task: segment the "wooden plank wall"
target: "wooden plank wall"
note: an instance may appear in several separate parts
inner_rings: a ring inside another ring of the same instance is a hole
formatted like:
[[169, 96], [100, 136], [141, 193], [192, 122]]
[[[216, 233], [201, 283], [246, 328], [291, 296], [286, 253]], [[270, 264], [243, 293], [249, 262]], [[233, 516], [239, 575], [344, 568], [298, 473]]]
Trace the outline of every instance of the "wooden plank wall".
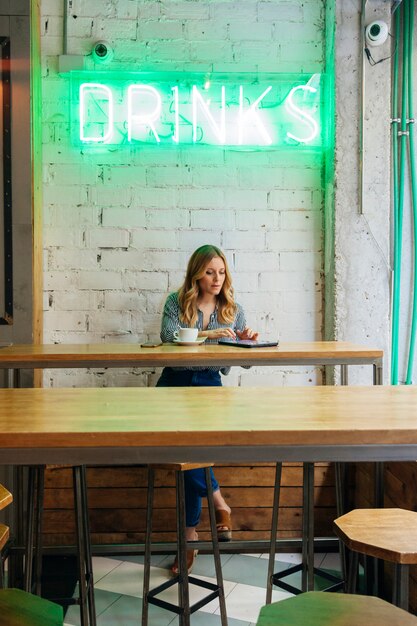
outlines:
[[[386, 463], [384, 475], [385, 485], [385, 507], [403, 508], [408, 510], [417, 511], [417, 462], [408, 462], [406, 463]], [[357, 484], [361, 486], [360, 490], [357, 490], [356, 506], [363, 508], [373, 507], [373, 488], [374, 464], [359, 464], [357, 467]], [[415, 615], [417, 612], [417, 566], [411, 566], [410, 571], [410, 609]], [[392, 574], [392, 566], [386, 565], [388, 597], [391, 589], [390, 584]]]
[[[92, 539], [94, 543], [135, 543], [144, 541], [146, 502], [146, 467], [90, 467], [87, 472]], [[273, 464], [215, 466], [215, 472], [224, 496], [233, 510], [234, 539], [268, 539], [270, 531], [275, 468]], [[74, 542], [74, 521], [72, 507], [72, 489], [71, 468], [56, 468], [47, 470], [46, 479], [44, 529], [46, 545], [65, 545]], [[300, 537], [302, 520], [301, 502], [302, 494], [302, 466], [298, 464], [286, 464], [283, 470], [283, 485], [280, 506], [279, 536], [283, 538]], [[174, 475], [171, 471], [158, 470], [156, 477], [154, 532], [154, 541], [175, 541], [175, 506]], [[331, 527], [335, 514], [334, 469], [330, 464], [315, 464], [316, 536], [333, 536]], [[202, 540], [209, 539], [208, 510], [204, 507], [199, 528], [199, 535]]]

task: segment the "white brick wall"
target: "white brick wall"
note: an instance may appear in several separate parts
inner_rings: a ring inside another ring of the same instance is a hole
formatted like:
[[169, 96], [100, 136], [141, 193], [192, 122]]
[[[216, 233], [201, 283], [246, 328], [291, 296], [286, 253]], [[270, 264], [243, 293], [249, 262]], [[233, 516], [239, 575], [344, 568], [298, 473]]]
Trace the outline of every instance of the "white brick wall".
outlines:
[[[135, 342], [158, 337], [161, 311], [167, 293], [181, 285], [187, 260], [194, 249], [204, 243], [214, 243], [225, 249], [234, 275], [237, 299], [245, 306], [249, 325], [259, 328], [265, 337], [275, 337], [279, 331], [282, 340], [313, 340], [321, 337], [322, 200], [320, 155], [271, 152], [240, 152], [215, 148], [124, 148], [82, 152], [70, 143], [68, 112], [68, 80], [57, 75], [58, 55], [62, 53], [62, 2], [42, 0], [44, 182], [45, 308], [45, 340], [63, 342]], [[212, 72], [323, 71], [323, 1], [254, 0], [176, 1], [150, 2], [146, 0], [76, 0], [68, 25], [68, 50], [75, 54], [89, 54], [94, 41], [105, 38], [114, 46], [115, 56], [110, 69], [127, 69]], [[45, 374], [46, 385], [154, 385], [157, 372], [51, 370]], [[225, 384], [252, 385], [305, 383], [314, 384], [321, 374], [313, 370], [234, 369]]]
[[129, 245], [129, 231], [127, 230], [112, 228], [98, 228], [96, 229], [90, 229], [85, 232], [85, 238], [86, 246], [90, 248], [127, 248]]

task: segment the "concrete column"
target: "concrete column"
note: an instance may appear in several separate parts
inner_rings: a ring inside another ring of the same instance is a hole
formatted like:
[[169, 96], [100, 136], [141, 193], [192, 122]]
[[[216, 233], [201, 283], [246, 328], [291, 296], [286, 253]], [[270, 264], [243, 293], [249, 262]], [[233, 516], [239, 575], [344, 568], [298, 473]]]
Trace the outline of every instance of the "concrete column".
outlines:
[[[363, 187], [361, 195], [360, 175], [360, 131], [363, 47], [361, 29], [361, 1], [350, 2], [336, 1], [336, 40], [335, 51], [336, 73], [336, 124], [334, 240], [334, 273], [326, 276], [326, 295], [334, 299], [334, 319], [326, 319], [326, 336], [333, 332], [334, 339], [353, 341], [382, 348], [386, 356], [384, 363], [385, 382], [389, 382], [390, 283], [391, 279], [390, 262], [390, 77], [390, 59], [371, 67], [367, 60], [364, 64], [363, 84], [365, 89], [363, 136]], [[369, 0], [366, 5], [365, 24], [377, 19], [385, 20], [390, 27], [390, 3], [377, 0]], [[370, 384], [372, 379], [368, 368], [355, 367], [350, 374], [349, 383]], [[375, 60], [391, 55], [391, 44], [389, 39], [383, 46], [371, 49]]]

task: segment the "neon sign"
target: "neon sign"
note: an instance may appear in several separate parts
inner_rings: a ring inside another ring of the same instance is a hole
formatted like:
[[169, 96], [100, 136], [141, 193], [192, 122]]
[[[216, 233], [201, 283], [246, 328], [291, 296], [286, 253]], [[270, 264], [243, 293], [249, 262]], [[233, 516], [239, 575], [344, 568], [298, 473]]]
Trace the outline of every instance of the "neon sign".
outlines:
[[186, 145], [215, 145], [246, 149], [298, 147], [297, 148], [322, 149], [326, 142], [322, 125], [323, 77], [319, 75], [296, 75], [274, 74], [253, 77], [248, 75], [212, 75], [209, 82], [204, 75], [96, 72], [93, 76], [86, 72], [71, 72], [71, 132], [73, 143], [85, 146]]

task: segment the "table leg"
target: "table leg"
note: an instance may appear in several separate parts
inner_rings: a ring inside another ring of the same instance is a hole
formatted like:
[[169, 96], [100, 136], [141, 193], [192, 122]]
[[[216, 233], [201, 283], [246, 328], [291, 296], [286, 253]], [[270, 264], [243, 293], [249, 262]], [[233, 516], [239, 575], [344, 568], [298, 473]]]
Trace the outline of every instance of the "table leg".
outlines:
[[[336, 494], [337, 506], [337, 512], [338, 516], [342, 515], [346, 512], [347, 492], [347, 468], [345, 463], [335, 463]], [[345, 544], [339, 540], [339, 551], [341, 560], [342, 576], [343, 580], [347, 581], [347, 550]], [[341, 366], [341, 385], [348, 385], [348, 366], [345, 364]]]
[[275, 568], [275, 559], [277, 535], [278, 529], [279, 507], [280, 492], [282, 473], [282, 463], [278, 462], [276, 465], [273, 506], [271, 535], [269, 556], [268, 569], [267, 583], [266, 604], [270, 604], [272, 600], [273, 576]]
[[376, 385], [382, 385], [383, 383], [383, 371], [382, 362], [379, 361], [379, 362], [373, 364], [373, 384]]
[[[23, 502], [24, 496], [24, 492], [23, 467], [16, 465], [13, 469], [13, 487], [11, 491], [14, 495], [13, 501], [12, 522], [13, 537], [17, 546], [23, 546], [25, 533], [24, 506]], [[11, 587], [23, 589], [24, 582], [23, 553], [14, 553], [9, 556], [8, 566], [8, 586]]]
[[[376, 508], [384, 508], [384, 462], [375, 463], [374, 486], [374, 500]], [[374, 564], [375, 568], [375, 591], [377, 595], [382, 595], [384, 591], [384, 562], [380, 559], [376, 559]], [[383, 385], [383, 373], [382, 358], [373, 364], [373, 385]]]
[[8, 369], [7, 372], [7, 387], [10, 388], [19, 388], [20, 386], [20, 370], [18, 369]]
[[[24, 490], [23, 469], [21, 466], [13, 467], [12, 482], [12, 492], [14, 496], [12, 515], [12, 531], [15, 541], [18, 546], [23, 546], [25, 533], [24, 504]], [[16, 553], [9, 556], [8, 583], [9, 587], [23, 588], [23, 554]], [[7, 369], [7, 384], [8, 388], [16, 388], [20, 387], [20, 369]]]
[[347, 364], [343, 364], [339, 367], [341, 367], [341, 385], [348, 385], [348, 366]]
[[[346, 467], [346, 463], [335, 463], [336, 502], [337, 516], [339, 517], [346, 512], [346, 483], [347, 485]], [[345, 582], [345, 586], [348, 577], [347, 570], [348, 553], [345, 543], [339, 539], [339, 551], [341, 562], [342, 577]]]
[[302, 592], [314, 591], [314, 463], [303, 463], [303, 548], [302, 559], [303, 563], [302, 572]]

